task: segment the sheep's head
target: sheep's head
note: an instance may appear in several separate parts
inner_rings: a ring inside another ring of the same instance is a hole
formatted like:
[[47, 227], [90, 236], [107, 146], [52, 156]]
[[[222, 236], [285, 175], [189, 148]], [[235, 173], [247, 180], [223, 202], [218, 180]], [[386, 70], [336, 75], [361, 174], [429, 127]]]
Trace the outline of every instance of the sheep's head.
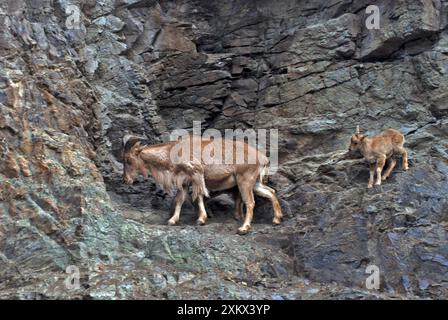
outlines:
[[352, 153], [357, 152], [355, 151], [360, 151], [363, 140], [366, 138], [366, 135], [361, 134], [360, 131], [359, 126], [357, 126], [356, 131], [352, 136], [351, 138], [351, 142], [349, 148], [349, 152]]
[[129, 135], [125, 135], [123, 139], [123, 150], [122, 154], [123, 160], [123, 179], [126, 184], [132, 184], [137, 177], [140, 173], [142, 164], [142, 160], [140, 158], [140, 152], [142, 151], [143, 147], [140, 142], [141, 138], [134, 136]]

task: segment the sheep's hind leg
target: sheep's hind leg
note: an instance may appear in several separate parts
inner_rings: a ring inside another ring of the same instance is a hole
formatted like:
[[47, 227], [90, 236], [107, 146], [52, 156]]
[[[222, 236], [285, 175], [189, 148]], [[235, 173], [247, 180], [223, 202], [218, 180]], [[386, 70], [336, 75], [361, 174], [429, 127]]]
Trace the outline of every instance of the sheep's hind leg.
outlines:
[[253, 216], [253, 211], [255, 204], [253, 190], [254, 186], [254, 182], [249, 180], [250, 181], [239, 182], [238, 185], [244, 204], [245, 202], [246, 210], [245, 219], [243, 224], [238, 230], [238, 234], [247, 234], [251, 228], [251, 224]]
[[395, 159], [390, 159], [390, 162], [387, 169], [385, 173], [382, 177], [382, 179], [383, 181], [387, 179], [388, 178], [395, 167], [397, 162]]
[[238, 221], [242, 220], [244, 217], [243, 208], [243, 204], [241, 196], [238, 190], [234, 193], [235, 209], [234, 214], [234, 218]]
[[399, 147], [397, 151], [402, 155], [403, 161], [402, 166], [405, 171], [409, 169], [408, 162], [408, 154], [405, 148], [403, 147]]
[[273, 223], [276, 224], [280, 224], [283, 216], [281, 211], [281, 207], [279, 202], [275, 194], [275, 190], [264, 185], [258, 182], [257, 182], [254, 187], [254, 191], [257, 195], [270, 199], [273, 207], [274, 212], [274, 216]]

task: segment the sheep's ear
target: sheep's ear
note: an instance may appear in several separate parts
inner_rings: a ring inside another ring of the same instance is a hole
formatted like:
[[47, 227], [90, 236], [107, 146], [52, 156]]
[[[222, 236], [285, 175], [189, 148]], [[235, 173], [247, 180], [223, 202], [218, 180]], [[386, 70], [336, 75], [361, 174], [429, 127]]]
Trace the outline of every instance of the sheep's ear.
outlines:
[[135, 155], [136, 154], [138, 155], [146, 146], [141, 144], [141, 143], [139, 140], [134, 146]]
[[356, 134], [360, 134], [360, 129], [358, 124], [356, 127]]
[[140, 141], [137, 141], [137, 143], [136, 141], [132, 147], [133, 152], [138, 152], [139, 148], [140, 150], [140, 145], [141, 145]]

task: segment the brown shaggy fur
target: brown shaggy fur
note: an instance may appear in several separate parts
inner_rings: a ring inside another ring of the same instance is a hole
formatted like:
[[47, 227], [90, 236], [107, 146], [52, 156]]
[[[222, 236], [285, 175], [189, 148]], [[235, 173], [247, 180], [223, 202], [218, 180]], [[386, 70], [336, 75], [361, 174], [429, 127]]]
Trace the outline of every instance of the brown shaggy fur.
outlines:
[[[177, 141], [153, 145], [143, 145], [139, 138], [125, 137], [123, 157], [124, 165], [123, 177], [126, 183], [132, 183], [137, 176], [141, 174], [146, 177], [151, 174], [157, 183], [168, 192], [174, 188], [178, 190], [176, 197], [176, 207], [173, 217], [169, 220], [169, 224], [176, 224], [179, 219], [180, 209], [185, 198], [186, 189], [190, 184], [193, 190], [192, 198], [198, 202], [200, 212], [198, 222], [200, 224], [204, 224], [207, 217], [202, 199], [209, 196], [209, 190], [214, 192], [231, 189], [237, 185], [242, 198], [236, 197], [237, 207], [235, 216], [241, 216], [241, 199], [246, 206], [246, 214], [243, 226], [239, 228], [239, 233], [243, 234], [249, 231], [253, 215], [254, 199], [253, 192], [271, 200], [274, 210], [274, 223], [279, 224], [282, 217], [280, 205], [273, 189], [268, 187], [263, 184], [264, 177], [268, 171], [269, 159], [260, 151], [243, 142], [223, 139], [206, 139], [196, 136], [188, 135]], [[189, 150], [189, 154], [183, 154], [183, 150]]]
[[[373, 188], [375, 170], [377, 175], [376, 185], [381, 185], [381, 181], [387, 179], [390, 175], [396, 164], [396, 160], [391, 157], [395, 154], [398, 154], [402, 156], [403, 160], [403, 170], [408, 170], [408, 165], [407, 150], [403, 147], [405, 140], [403, 134], [396, 130], [392, 129], [387, 129], [380, 134], [371, 138], [368, 137], [360, 133], [358, 125], [356, 132], [352, 135], [349, 150], [351, 152], [360, 151], [366, 160], [370, 162], [370, 175], [368, 184], [368, 188]], [[384, 175], [381, 174], [387, 160], [389, 160], [389, 165]]]

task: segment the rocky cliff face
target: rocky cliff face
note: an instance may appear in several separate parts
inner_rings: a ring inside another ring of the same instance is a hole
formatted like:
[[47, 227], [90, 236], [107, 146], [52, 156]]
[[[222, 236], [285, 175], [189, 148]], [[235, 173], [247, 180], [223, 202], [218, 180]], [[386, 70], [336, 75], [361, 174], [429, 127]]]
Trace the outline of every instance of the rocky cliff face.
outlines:
[[[447, 1], [389, 1], [261, 1], [43, 0], [10, 0], [0, 3], [0, 265], [0, 297], [41, 298], [261, 298], [274, 299], [331, 298], [448, 297], [448, 60]], [[194, 207], [186, 205], [179, 227], [165, 227], [171, 197], [158, 190], [150, 178], [125, 187], [121, 181], [121, 138], [126, 131], [144, 135], [154, 142], [165, 140], [172, 129], [191, 128], [194, 120], [201, 120], [203, 128], [278, 128], [280, 172], [270, 177], [270, 184], [278, 190], [286, 215], [283, 225], [271, 227], [271, 205], [258, 198], [253, 232], [244, 238], [235, 234], [237, 223], [231, 219], [232, 203], [225, 195], [209, 202], [211, 218], [205, 227], [194, 227]], [[381, 188], [367, 190], [368, 168], [362, 161], [344, 158], [350, 136], [357, 124], [371, 136], [390, 126], [404, 132], [410, 156], [410, 171], [403, 173], [400, 166]], [[381, 287], [370, 291], [365, 288], [366, 266], [373, 264], [379, 266]], [[375, 3], [380, 9], [380, 30], [367, 30], [365, 7]], [[66, 268], [70, 264], [80, 268], [80, 288], [66, 288]]]

